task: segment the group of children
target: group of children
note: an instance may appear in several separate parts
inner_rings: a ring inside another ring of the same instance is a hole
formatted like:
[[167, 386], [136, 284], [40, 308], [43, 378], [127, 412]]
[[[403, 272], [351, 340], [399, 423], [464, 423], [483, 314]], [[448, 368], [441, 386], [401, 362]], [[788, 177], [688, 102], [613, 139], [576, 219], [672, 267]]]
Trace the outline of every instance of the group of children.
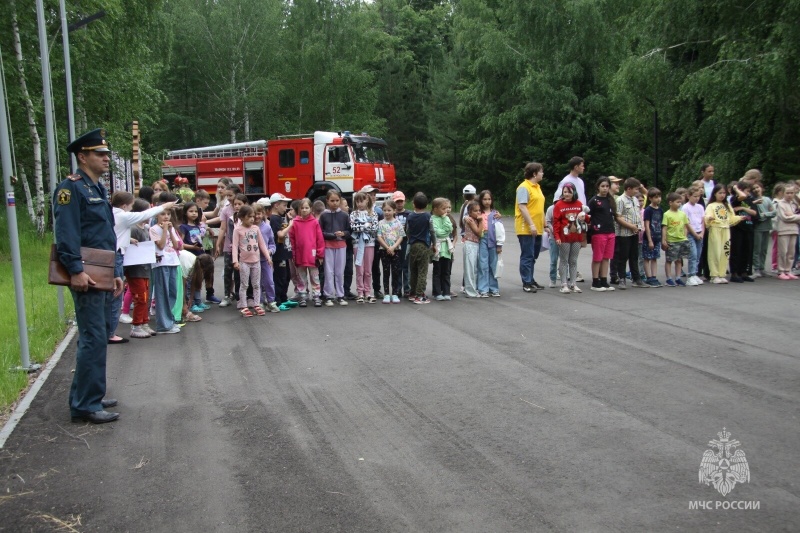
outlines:
[[[398, 304], [403, 297], [419, 305], [431, 302], [426, 294], [428, 268], [432, 264], [432, 297], [445, 302], [458, 295], [450, 285], [456, 242], [463, 242], [463, 277], [460, 290], [468, 298], [499, 297], [505, 230], [490, 191], [465, 187], [465, 202], [455, 220], [449, 199], [435, 198], [428, 211], [428, 198], [421, 191], [412, 197], [413, 210], [405, 209], [406, 197], [400, 190], [376, 206], [376, 190], [368, 185], [353, 196], [353, 209], [335, 189], [328, 192], [324, 201], [292, 200], [277, 192], [250, 205], [237, 186], [222, 178], [218, 185], [216, 208], [209, 209], [210, 195], [201, 189], [188, 195], [186, 184], [179, 190], [182, 204], [163, 180], [141, 190], [138, 198], [123, 190], [111, 196], [121, 262], [127, 249], [149, 239], [155, 243], [156, 263], [125, 266], [127, 289], [116, 303], [116, 314], [109, 327], [109, 343], [128, 342], [114, 333], [118, 321], [131, 324], [131, 338], [145, 338], [160, 333], [179, 333], [182, 323], [198, 321], [212, 303], [224, 308], [234, 303], [245, 318], [297, 307], [347, 306], [348, 302]], [[550, 250], [550, 287], [555, 288], [560, 277], [562, 293], [579, 293], [577, 259], [582, 246], [592, 245], [592, 291], [626, 289], [628, 275], [634, 287], [661, 287], [656, 264], [664, 251], [666, 286], [702, 285], [704, 279], [715, 284], [731, 282], [747, 282], [768, 274], [766, 257], [771, 235], [773, 244], [772, 270], [780, 280], [796, 279], [797, 240], [800, 217], [795, 183], [775, 185], [772, 199], [765, 196], [759, 180], [749, 175], [727, 187], [718, 183], [707, 191], [703, 181], [667, 194], [668, 210], [662, 209], [662, 192], [655, 188], [646, 189], [633, 177], [623, 181], [614, 177], [601, 177], [595, 184], [596, 194], [583, 206], [573, 185], [565, 184], [560, 198], [547, 210], [545, 231]], [[214, 259], [223, 255], [223, 298], [216, 297], [214, 287]], [[351, 293], [347, 270], [354, 265], [356, 293]], [[294, 284], [295, 296], [288, 298], [289, 283]], [[150, 317], [155, 317], [155, 328], [149, 327]]]
[[[406, 197], [400, 190], [376, 206], [376, 189], [369, 186], [354, 194], [352, 210], [338, 191], [330, 190], [323, 201], [291, 200], [278, 192], [251, 205], [236, 185], [223, 178], [218, 185], [216, 208], [210, 209], [210, 195], [202, 189], [188, 195], [182, 182], [179, 199], [163, 180], [140, 190], [138, 198], [122, 190], [111, 196], [121, 262], [128, 248], [149, 240], [155, 242], [155, 263], [124, 266], [127, 288], [115, 304], [116, 314], [109, 328], [109, 343], [128, 342], [114, 333], [119, 322], [131, 324], [131, 338], [146, 338], [153, 335], [180, 333], [182, 324], [202, 320], [201, 314], [213, 304], [225, 307], [235, 304], [244, 318], [297, 307], [347, 306], [349, 302], [399, 304], [402, 297], [417, 304], [430, 303], [425, 291], [429, 265], [433, 264], [433, 299], [446, 302], [455, 296], [450, 281], [455, 245], [459, 237], [459, 225], [452, 216], [450, 200], [434, 198], [429, 212], [427, 195], [418, 192], [413, 199], [413, 210], [405, 209]], [[477, 201], [465, 202], [460, 233], [465, 246], [463, 291], [467, 297], [499, 296], [498, 265], [505, 234], [489, 191], [483, 191]], [[224, 295], [217, 297], [214, 288], [214, 260], [222, 255]], [[355, 271], [355, 295], [345, 274], [351, 263]], [[375, 271], [382, 280], [382, 293], [372, 279]], [[289, 283], [294, 284], [295, 296], [288, 298]], [[155, 328], [150, 327], [151, 316], [155, 318]]]
[[[576, 287], [577, 259], [581, 247], [588, 243], [592, 246], [592, 291], [610, 291], [627, 288], [627, 276], [635, 288], [662, 287], [657, 271], [657, 262], [665, 252], [665, 286], [699, 286], [706, 281], [716, 284], [752, 282], [759, 277], [767, 276], [766, 258], [771, 234], [773, 246], [772, 273], [782, 280], [794, 280], [798, 261], [797, 240], [800, 217], [796, 183], [778, 183], [773, 190], [774, 199], [764, 196], [759, 171], [749, 171], [741, 180], [727, 185], [699, 180], [687, 188], [681, 188], [666, 195], [668, 209], [662, 209], [662, 192], [656, 188], [646, 189], [635, 177], [624, 180], [622, 194], [618, 194], [622, 180], [614, 177], [602, 177], [596, 181], [596, 194], [584, 207], [577, 198], [574, 186], [564, 185], [561, 197], [546, 213], [546, 223], [551, 255], [550, 286], [555, 288], [558, 277], [562, 281], [561, 293], [582, 292]], [[610, 269], [611, 283], [607, 278]]]

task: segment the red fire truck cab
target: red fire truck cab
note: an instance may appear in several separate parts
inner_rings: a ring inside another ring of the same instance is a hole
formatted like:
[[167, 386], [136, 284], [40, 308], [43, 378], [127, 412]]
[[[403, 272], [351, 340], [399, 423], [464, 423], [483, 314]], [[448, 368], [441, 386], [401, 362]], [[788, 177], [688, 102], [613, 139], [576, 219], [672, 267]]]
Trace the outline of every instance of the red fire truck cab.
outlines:
[[348, 197], [366, 185], [374, 186], [383, 197], [396, 190], [395, 170], [387, 155], [387, 144], [384, 140], [364, 134], [354, 136], [349, 132], [328, 132], [318, 131], [312, 134], [282, 136], [275, 140], [247, 142], [170, 151], [162, 165], [162, 176], [171, 183], [179, 175], [189, 179], [190, 187], [207, 190], [212, 196], [216, 193], [218, 180], [226, 177], [239, 186], [247, 196], [253, 200], [279, 192], [292, 199], [307, 197], [313, 200], [324, 196], [333, 188]]

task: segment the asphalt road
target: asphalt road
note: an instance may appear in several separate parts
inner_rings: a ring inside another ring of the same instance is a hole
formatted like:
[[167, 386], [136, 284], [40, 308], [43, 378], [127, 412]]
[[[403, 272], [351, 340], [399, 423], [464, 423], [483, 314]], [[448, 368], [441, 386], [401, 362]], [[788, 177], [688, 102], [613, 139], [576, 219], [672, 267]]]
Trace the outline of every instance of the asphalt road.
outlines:
[[[627, 290], [603, 293], [562, 294], [550, 289], [524, 294], [517, 273], [518, 246], [512, 236], [505, 251], [506, 275], [501, 281], [502, 297], [440, 303], [310, 308], [243, 320], [233, 308], [208, 310], [200, 323], [187, 325], [182, 333], [109, 347], [108, 396], [120, 399], [120, 421], [100, 426], [70, 423], [66, 401], [74, 355], [74, 341], [1, 453], [0, 531], [51, 531], [68, 522], [78, 531], [453, 531], [794, 531], [800, 530], [800, 369], [798, 335], [800, 283], [770, 279], [739, 285]], [[737, 484], [726, 497], [697, 480], [703, 454], [724, 426], [739, 441], [749, 463], [750, 482]], [[548, 258], [544, 251], [536, 270], [539, 283], [547, 281]], [[589, 250], [581, 254], [581, 271], [588, 273]], [[693, 502], [709, 502], [712, 509], [692, 509]], [[733, 506], [758, 505], [758, 509], [728, 509]]]

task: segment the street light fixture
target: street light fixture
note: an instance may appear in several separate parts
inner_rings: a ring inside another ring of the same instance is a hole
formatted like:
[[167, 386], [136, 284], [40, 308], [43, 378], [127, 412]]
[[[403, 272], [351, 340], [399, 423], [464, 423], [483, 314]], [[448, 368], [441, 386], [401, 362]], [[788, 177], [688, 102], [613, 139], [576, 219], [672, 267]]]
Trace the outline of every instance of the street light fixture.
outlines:
[[[70, 56], [69, 32], [78, 30], [88, 25], [88, 24], [105, 16], [106, 12], [102, 10], [94, 14], [84, 18], [70, 25], [67, 24], [65, 4], [65, 0], [60, 0], [59, 3], [61, 23], [61, 28], [65, 70], [66, 99], [67, 109], [68, 137], [70, 144], [75, 138], [75, 130], [74, 109], [72, 89], [71, 65]], [[75, 172], [77, 167], [75, 155], [70, 153], [70, 169], [71, 173]]]

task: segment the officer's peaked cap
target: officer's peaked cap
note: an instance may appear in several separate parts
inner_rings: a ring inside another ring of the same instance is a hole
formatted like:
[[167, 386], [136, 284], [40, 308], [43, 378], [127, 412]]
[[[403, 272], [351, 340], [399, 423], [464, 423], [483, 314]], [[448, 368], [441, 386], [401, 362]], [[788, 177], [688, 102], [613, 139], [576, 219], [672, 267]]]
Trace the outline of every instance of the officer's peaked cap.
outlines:
[[106, 133], [104, 129], [98, 128], [85, 133], [68, 145], [67, 151], [76, 154], [82, 151], [111, 152], [107, 141], [105, 138]]

